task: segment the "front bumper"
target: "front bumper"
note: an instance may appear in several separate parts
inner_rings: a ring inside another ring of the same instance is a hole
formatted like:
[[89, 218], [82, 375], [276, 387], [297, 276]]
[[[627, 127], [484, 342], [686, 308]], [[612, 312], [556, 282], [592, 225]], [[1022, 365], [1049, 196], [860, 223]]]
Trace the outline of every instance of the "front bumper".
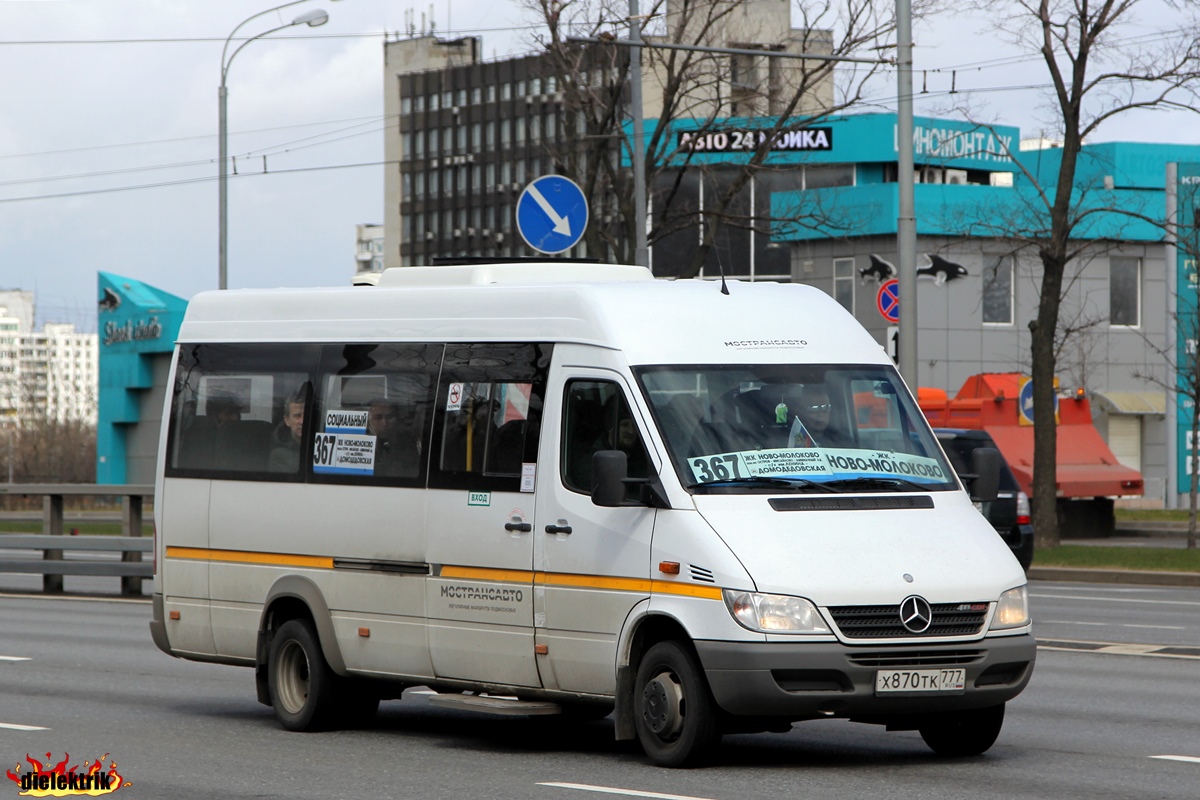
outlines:
[[[716, 701], [721, 708], [733, 715], [779, 717], [795, 720], [834, 717], [872, 718], [910, 715], [988, 707], [1003, 703], [1020, 694], [1030, 680], [1036, 656], [1036, 640], [1029, 635], [987, 638], [974, 642], [913, 646], [847, 646], [837, 642], [801, 643], [744, 643], [717, 641], [695, 641], [696, 649]], [[875, 694], [875, 676], [878, 669], [936, 669], [949, 667], [963, 668], [966, 672], [965, 690], [957, 694], [935, 693]]]

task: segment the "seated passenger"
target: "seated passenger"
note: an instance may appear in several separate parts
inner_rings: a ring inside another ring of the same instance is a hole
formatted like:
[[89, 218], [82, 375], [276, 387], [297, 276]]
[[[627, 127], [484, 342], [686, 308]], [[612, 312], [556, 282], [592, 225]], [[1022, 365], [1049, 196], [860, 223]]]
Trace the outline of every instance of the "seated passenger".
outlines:
[[232, 423], [240, 421], [242, 412], [241, 404], [236, 396], [225, 392], [216, 392], [208, 397], [206, 404], [206, 416], [213, 420], [217, 428], [225, 427]]
[[269, 458], [268, 470], [274, 472], [295, 472], [300, 464], [300, 448], [304, 422], [305, 390], [299, 389], [285, 400], [283, 417], [278, 427], [273, 431], [271, 441], [272, 447]]
[[375, 436], [374, 475], [381, 476], [415, 477], [420, 474], [420, 449], [415, 437], [401, 425], [401, 413], [398, 404], [390, 400], [381, 398], [372, 401], [368, 410], [367, 433]]

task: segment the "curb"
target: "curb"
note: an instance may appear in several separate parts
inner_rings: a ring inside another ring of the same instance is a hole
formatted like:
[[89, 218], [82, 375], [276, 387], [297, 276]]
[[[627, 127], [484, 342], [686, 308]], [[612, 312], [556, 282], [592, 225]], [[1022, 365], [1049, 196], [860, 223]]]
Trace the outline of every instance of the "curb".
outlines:
[[1045, 567], [1033, 566], [1027, 572], [1027, 577], [1031, 580], [1152, 585], [1159, 586], [1192, 587], [1200, 587], [1200, 573], [1184, 572], [1144, 571], [1061, 567]]

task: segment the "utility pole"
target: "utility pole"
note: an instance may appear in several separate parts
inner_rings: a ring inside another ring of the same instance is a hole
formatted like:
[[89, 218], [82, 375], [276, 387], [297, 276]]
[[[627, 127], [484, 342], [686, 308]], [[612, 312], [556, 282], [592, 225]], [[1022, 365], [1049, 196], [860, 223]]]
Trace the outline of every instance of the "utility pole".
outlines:
[[917, 356], [917, 322], [916, 238], [914, 188], [912, 64], [911, 0], [896, 0], [897, 28], [897, 135], [898, 201], [897, 233], [900, 309], [898, 350], [900, 374], [914, 394], [918, 387]]

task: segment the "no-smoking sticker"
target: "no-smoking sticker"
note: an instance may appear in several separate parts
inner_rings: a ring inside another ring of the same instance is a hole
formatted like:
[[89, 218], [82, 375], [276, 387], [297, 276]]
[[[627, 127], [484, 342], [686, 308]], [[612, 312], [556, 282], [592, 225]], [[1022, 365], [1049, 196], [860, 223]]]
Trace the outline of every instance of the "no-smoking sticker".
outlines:
[[446, 411], [457, 411], [461, 410], [463, 393], [463, 383], [450, 383]]

